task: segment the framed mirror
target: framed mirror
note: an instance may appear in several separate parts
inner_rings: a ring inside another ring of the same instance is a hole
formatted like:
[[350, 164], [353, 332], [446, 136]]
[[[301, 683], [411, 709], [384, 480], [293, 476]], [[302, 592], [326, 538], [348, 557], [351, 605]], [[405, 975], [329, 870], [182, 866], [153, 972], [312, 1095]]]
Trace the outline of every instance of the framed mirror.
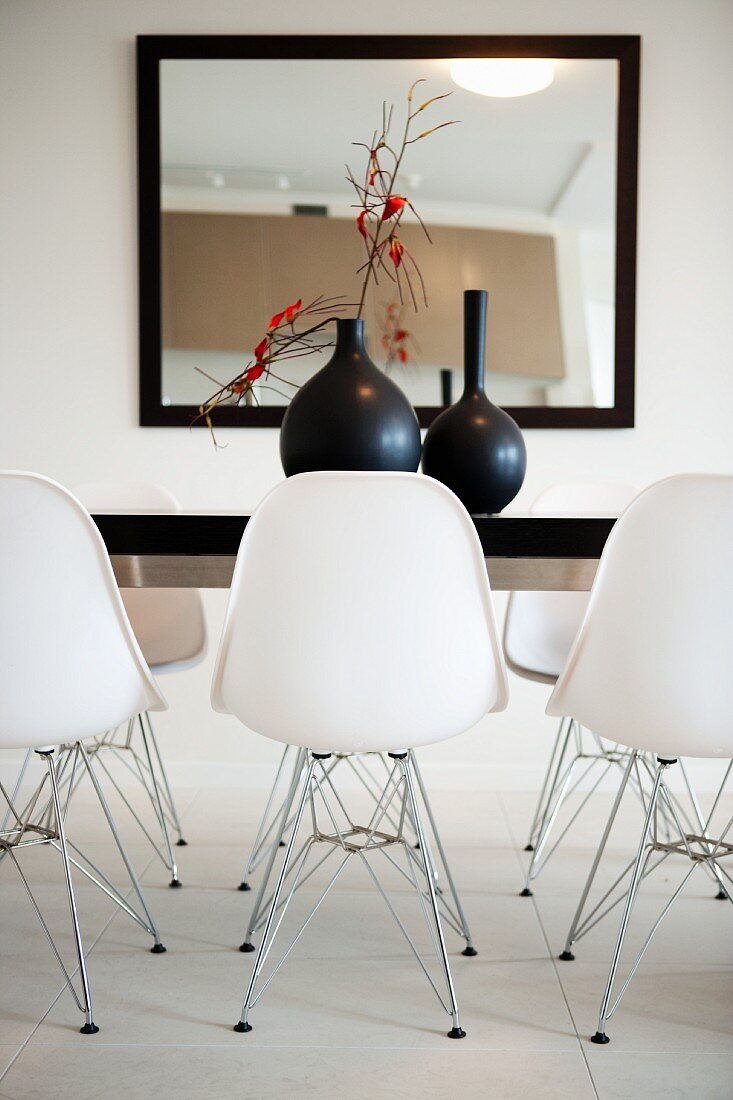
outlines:
[[[430, 232], [432, 246], [406, 216], [402, 231], [423, 272], [428, 292], [428, 309], [400, 303], [386, 279], [373, 289], [365, 311], [368, 350], [408, 395], [424, 427], [462, 392], [462, 294], [469, 287], [489, 290], [486, 392], [525, 428], [620, 428], [634, 425], [634, 376], [638, 110], [640, 38], [633, 36], [438, 36], [424, 37], [268, 36], [140, 36], [137, 41], [139, 209], [140, 424], [148, 426], [189, 426], [212, 390], [244, 369], [272, 314], [298, 299], [334, 295], [357, 298], [364, 245], [356, 226], [355, 194], [345, 178], [345, 162], [362, 165], [361, 148], [381, 122], [383, 101], [394, 104], [398, 121], [412, 82], [423, 79], [424, 98], [451, 91], [430, 119], [461, 121], [411, 148], [404, 183]], [[271, 386], [255, 387], [246, 404], [221, 406], [215, 415], [221, 427], [272, 427], [280, 424], [287, 398]], [[514, 61], [501, 71], [521, 76], [521, 59], [545, 59], [542, 88], [487, 85], [491, 58]], [[384, 333], [393, 317], [408, 334], [408, 362], [388, 361]], [[301, 384], [325, 362], [326, 351], [293, 362], [289, 380]], [[464, 59], [483, 59], [466, 76]]]

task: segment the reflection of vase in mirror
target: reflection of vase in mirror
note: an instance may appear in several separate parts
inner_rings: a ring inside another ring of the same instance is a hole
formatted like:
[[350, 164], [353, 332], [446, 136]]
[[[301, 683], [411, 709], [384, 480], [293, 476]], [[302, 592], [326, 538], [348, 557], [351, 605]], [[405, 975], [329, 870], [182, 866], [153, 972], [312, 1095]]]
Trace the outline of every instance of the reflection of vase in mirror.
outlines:
[[489, 400], [484, 390], [487, 293], [481, 290], [467, 290], [464, 295], [464, 356], [465, 388], [459, 401], [436, 418], [426, 435], [422, 459], [423, 472], [439, 480], [452, 489], [471, 513], [498, 513], [515, 497], [522, 485], [526, 470], [526, 450], [522, 433], [513, 419]]
[[364, 347], [364, 322], [360, 319], [337, 319], [337, 344], [331, 360], [300, 388], [290, 403], [284, 417], [280, 437], [280, 456], [287, 476], [310, 470], [387, 470], [416, 471], [420, 460], [420, 430], [415, 412], [400, 388], [371, 361]]

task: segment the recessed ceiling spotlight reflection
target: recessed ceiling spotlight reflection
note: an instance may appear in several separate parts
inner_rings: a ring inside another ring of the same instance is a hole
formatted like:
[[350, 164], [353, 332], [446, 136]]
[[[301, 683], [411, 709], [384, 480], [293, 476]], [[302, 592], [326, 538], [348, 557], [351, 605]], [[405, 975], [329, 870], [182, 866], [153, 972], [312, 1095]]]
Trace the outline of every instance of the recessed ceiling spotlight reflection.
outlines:
[[537, 92], [549, 86], [554, 80], [554, 63], [551, 59], [541, 58], [464, 58], [450, 61], [450, 74], [455, 83], [466, 90], [482, 95], [501, 98], [523, 96]]
[[404, 177], [410, 189], [417, 189], [422, 185], [423, 177], [421, 173], [409, 173]]
[[211, 171], [207, 173], [210, 184], [214, 187], [219, 189], [226, 186], [226, 181], [223, 173], [216, 171]]
[[290, 181], [287, 175], [281, 174], [276, 177], [276, 185], [277, 189], [282, 190], [286, 190], [290, 189]]

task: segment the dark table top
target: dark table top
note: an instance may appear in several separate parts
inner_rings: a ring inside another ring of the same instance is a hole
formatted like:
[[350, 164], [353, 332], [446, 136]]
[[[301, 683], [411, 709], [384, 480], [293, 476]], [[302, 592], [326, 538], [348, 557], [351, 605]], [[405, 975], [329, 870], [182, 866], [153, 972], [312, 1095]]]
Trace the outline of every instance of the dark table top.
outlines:
[[[93, 516], [111, 555], [236, 555], [249, 515], [221, 512], [191, 512], [172, 515], [152, 514], [99, 514]], [[472, 516], [486, 557], [575, 558], [599, 558], [616, 519], [609, 517], [544, 517], [524, 515]]]

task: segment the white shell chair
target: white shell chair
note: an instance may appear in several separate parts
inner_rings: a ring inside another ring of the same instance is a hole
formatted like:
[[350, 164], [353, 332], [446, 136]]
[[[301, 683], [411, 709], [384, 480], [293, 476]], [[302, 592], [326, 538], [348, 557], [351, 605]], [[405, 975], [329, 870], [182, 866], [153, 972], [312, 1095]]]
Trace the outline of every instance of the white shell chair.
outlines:
[[[30, 749], [45, 761], [46, 772], [24, 808], [0, 788], [10, 814], [0, 833], [0, 859], [7, 857], [17, 868], [73, 996], [86, 1018], [82, 1033], [96, 1033], [71, 871], [72, 865], [94, 882], [154, 938], [153, 953], [165, 951], [102, 791], [90, 766], [84, 740], [147, 709], [165, 710], [165, 704], [131, 630], [102, 539], [87, 512], [66, 489], [46, 478], [32, 473], [0, 471], [0, 604], [4, 617], [0, 637], [0, 749]], [[64, 757], [68, 770], [87, 770], [142, 909], [142, 916], [65, 834], [67, 802], [61, 795], [56, 750], [61, 743], [74, 746]], [[79, 996], [24, 875], [19, 856], [25, 847], [41, 844], [57, 850], [62, 858], [82, 990]]]
[[[179, 817], [149, 712], [143, 712], [117, 731], [113, 729], [98, 737], [87, 749], [104, 771], [170, 873], [170, 887], [182, 885], [169, 832], [175, 830], [178, 846], [185, 846]], [[202, 600], [198, 590], [167, 588], [121, 589], [122, 599], [139, 645], [151, 670], [158, 676], [192, 668], [204, 659], [206, 651], [206, 629]], [[178, 501], [166, 488], [152, 483], [116, 483], [98, 482], [78, 485], [73, 492], [91, 513], [138, 513], [175, 514], [181, 511]], [[123, 763], [142, 785], [148, 795], [163, 841], [162, 850], [126, 797], [106, 759]]]
[[[123, 728], [107, 730], [86, 745], [90, 760], [105, 776], [170, 874], [169, 886], [178, 888], [181, 884], [170, 832], [175, 830], [178, 846], [185, 846], [179, 817], [149, 711], [133, 717]], [[121, 596], [136, 637], [147, 663], [156, 676], [185, 670], [202, 662], [206, 651], [206, 627], [200, 593], [195, 589], [145, 588], [121, 590]], [[174, 496], [165, 488], [151, 483], [115, 483], [100, 482], [78, 485], [73, 492], [90, 513], [134, 513], [177, 514], [181, 509]], [[162, 841], [156, 839], [127, 796], [115, 773], [114, 763], [121, 764], [141, 784], [149, 800]], [[20, 789], [29, 759], [28, 755], [20, 770], [14, 793]], [[59, 750], [57, 766], [62, 769], [64, 747]], [[76, 786], [83, 778], [83, 774], [75, 774]], [[71, 784], [71, 772], [66, 772], [66, 784]], [[73, 785], [65, 795], [73, 795]]]
[[[730, 862], [733, 846], [728, 840], [733, 819], [713, 833], [713, 815], [730, 772], [730, 763], [711, 811], [692, 832], [680, 818], [664, 773], [682, 757], [733, 757], [733, 677], [730, 670], [733, 647], [733, 586], [730, 575], [733, 534], [733, 476], [683, 475], [662, 481], [641, 492], [616, 524], [604, 550], [581, 628], [547, 706], [548, 715], [570, 715], [600, 736], [627, 745], [630, 751], [626, 772], [570, 930], [562, 958], [573, 959], [570, 948], [598, 920], [597, 907], [583, 920], [593, 881], [626, 785], [635, 772], [640, 782], [644, 753], [656, 753], [657, 763], [637, 853], [621, 880], [624, 892], [608, 908], [626, 898], [593, 1042], [607, 1044], [606, 1024], [617, 1007], [657, 928], [695, 869], [702, 865], [712, 872], [726, 897], [731, 897]], [[642, 881], [672, 855], [691, 861], [682, 881], [674, 891], [636, 957], [615, 1000], [611, 1000], [624, 941], [634, 902]], [[676, 835], [664, 840], [659, 822], [661, 806], [676, 826]]]
[[[435, 867], [418, 800], [412, 749], [451, 737], [473, 726], [485, 713], [506, 707], [507, 685], [483, 554], [471, 520], [456, 497], [441, 484], [417, 474], [328, 472], [298, 475], [282, 483], [264, 499], [248, 524], [238, 555], [212, 690], [213, 708], [233, 715], [261, 735], [302, 749], [305, 769], [294, 774], [282, 812], [282, 825], [295, 807], [294, 818], [236, 1031], [250, 1031], [249, 1013], [289, 953], [288, 949], [256, 993], [266, 957], [313, 850], [327, 848], [323, 862], [338, 853], [340, 862], [319, 899], [316, 909], [352, 858], [363, 863], [395, 919], [395, 911], [373, 867], [383, 856], [415, 885], [436, 948], [447, 1000], [430, 979], [452, 1021], [451, 1038], [463, 1038], [434, 886]], [[327, 773], [328, 759], [335, 753], [388, 752], [392, 767], [369, 823], [356, 825]], [[421, 846], [415, 851], [405, 836], [404, 825], [408, 808]], [[397, 828], [387, 832], [387, 812], [397, 810]]]
[[[591, 735], [572, 720], [564, 716], [560, 722], [530, 829], [525, 851], [533, 852], [521, 896], [532, 896], [531, 885], [556, 850], [608, 770], [616, 766], [624, 767], [627, 754]], [[510, 594], [505, 621], [503, 647], [508, 668], [522, 678], [553, 686], [564, 665], [588, 604], [588, 592], [571, 592], [518, 591]], [[536, 516], [618, 516], [636, 495], [634, 487], [623, 483], [562, 483], [544, 490], [533, 503], [529, 513]], [[549, 848], [550, 835], [558, 827], [561, 809], [569, 795], [593, 781]]]

